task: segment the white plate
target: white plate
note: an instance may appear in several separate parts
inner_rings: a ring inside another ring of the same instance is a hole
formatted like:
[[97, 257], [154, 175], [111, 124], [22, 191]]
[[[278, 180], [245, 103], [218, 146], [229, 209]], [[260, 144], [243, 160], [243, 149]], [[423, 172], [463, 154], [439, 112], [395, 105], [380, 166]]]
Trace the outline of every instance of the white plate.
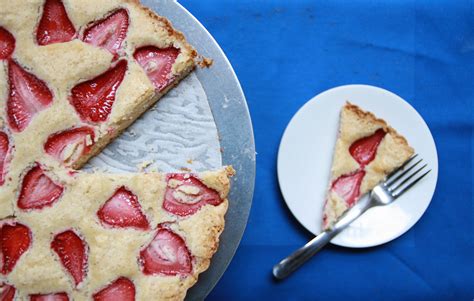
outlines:
[[354, 248], [376, 246], [395, 239], [410, 229], [421, 217], [431, 201], [436, 185], [438, 173], [438, 161], [436, 147], [430, 131], [423, 119], [412, 106], [398, 96], [384, 89], [365, 85], [347, 85], [328, 90], [316, 96], [304, 105], [294, 116], [287, 127], [282, 138], [279, 150], [277, 168], [280, 187], [284, 198], [289, 208], [298, 221], [315, 235], [321, 232], [322, 212], [328, 182], [333, 150], [338, 129], [340, 109], [347, 100], [385, 120], [401, 134], [405, 136], [410, 144], [432, 170], [430, 174], [393, 204], [384, 207], [372, 208], [331, 241], [336, 245]]

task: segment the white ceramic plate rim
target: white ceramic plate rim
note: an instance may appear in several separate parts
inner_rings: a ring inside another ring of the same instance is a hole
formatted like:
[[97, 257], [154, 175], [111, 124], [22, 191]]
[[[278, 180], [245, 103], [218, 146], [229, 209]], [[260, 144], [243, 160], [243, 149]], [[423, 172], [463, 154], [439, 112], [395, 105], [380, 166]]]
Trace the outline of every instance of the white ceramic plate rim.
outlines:
[[[416, 123], [417, 131], [423, 132], [423, 138], [426, 143], [429, 150], [424, 152], [422, 155], [428, 155], [430, 159], [429, 165], [432, 170], [430, 175], [429, 186], [424, 189], [422, 200], [416, 200], [418, 202], [416, 212], [410, 212], [405, 223], [396, 233], [392, 233], [378, 237], [364, 240], [363, 233], [361, 237], [356, 238], [349, 233], [355, 229], [351, 229], [352, 225], [332, 240], [332, 243], [341, 246], [355, 248], [369, 247], [383, 244], [392, 240], [402, 235], [412, 227], [419, 220], [426, 210], [430, 203], [436, 187], [438, 172], [438, 158], [436, 148], [433, 137], [426, 123], [417, 111], [407, 102], [397, 95], [384, 89], [367, 85], [346, 85], [327, 90], [314, 97], [299, 109], [297, 113], [293, 116], [282, 137], [278, 153], [277, 165], [278, 179], [283, 197], [288, 207], [297, 220], [309, 231], [316, 235], [321, 230], [314, 226], [318, 221], [313, 224], [304, 220], [305, 218], [297, 208], [289, 187], [295, 183], [285, 183], [285, 167], [284, 160], [288, 155], [285, 148], [285, 142], [287, 141], [293, 126], [309, 106], [314, 106], [316, 102], [323, 102], [331, 97], [335, 94], [349, 94], [353, 92], [357, 95], [366, 93], [371, 94], [377, 94], [382, 98], [387, 97], [392, 104], [396, 101], [396, 106], [414, 118], [411, 122]], [[333, 133], [333, 143], [329, 145], [331, 153], [335, 142], [337, 130], [337, 126], [333, 129], [328, 129], [328, 133]], [[402, 202], [403, 197], [395, 203], [384, 208], [376, 208], [370, 210], [390, 210], [395, 214], [395, 209], [389, 207]], [[348, 100], [356, 104], [360, 103], [355, 99], [345, 99], [333, 104], [339, 109], [344, 102]], [[328, 176], [330, 164], [328, 161], [326, 170], [321, 171]], [[360, 220], [366, 219], [366, 215], [373, 215], [369, 210]], [[370, 105], [361, 107], [371, 111]], [[336, 120], [333, 124], [338, 124], [338, 115]], [[387, 116], [381, 116], [374, 112], [385, 120]], [[310, 210], [322, 210], [315, 208], [310, 208]], [[392, 124], [396, 129], [398, 124]], [[358, 220], [353, 224], [358, 224]], [[408, 134], [403, 131], [402, 134]], [[416, 147], [415, 151], [420, 147]], [[406, 195], [410, 194], [410, 190]]]

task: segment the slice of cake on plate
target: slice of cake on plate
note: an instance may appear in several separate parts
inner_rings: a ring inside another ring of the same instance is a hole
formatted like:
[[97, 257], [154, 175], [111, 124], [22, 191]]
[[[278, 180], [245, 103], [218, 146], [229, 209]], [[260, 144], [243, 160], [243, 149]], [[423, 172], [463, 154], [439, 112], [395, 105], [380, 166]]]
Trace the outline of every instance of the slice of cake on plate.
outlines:
[[347, 209], [351, 207], [364, 195], [385, 179], [387, 175], [401, 165], [413, 155], [413, 150], [408, 144], [406, 139], [398, 133], [383, 120], [351, 103], [346, 103], [341, 112], [339, 130], [334, 152], [329, 186], [323, 214], [323, 229], [331, 226]]

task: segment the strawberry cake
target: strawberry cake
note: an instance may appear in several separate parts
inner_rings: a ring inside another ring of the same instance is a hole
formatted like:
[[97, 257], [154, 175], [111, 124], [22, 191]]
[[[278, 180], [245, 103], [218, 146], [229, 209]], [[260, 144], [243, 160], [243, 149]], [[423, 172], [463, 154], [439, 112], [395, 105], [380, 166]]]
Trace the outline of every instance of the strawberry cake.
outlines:
[[406, 139], [398, 133], [383, 120], [351, 103], [347, 103], [341, 110], [339, 132], [334, 152], [329, 189], [324, 207], [323, 218], [323, 228], [328, 228], [349, 208], [353, 206], [362, 196], [371, 190], [378, 184], [392, 171], [401, 165], [412, 156], [414, 151], [408, 144]]
[[123, 174], [85, 173], [78, 170], [194, 68], [198, 59], [197, 53], [169, 22], [133, 0], [38, 0], [20, 1], [0, 0], [0, 169], [0, 300], [182, 300], [201, 272], [207, 269], [224, 227], [224, 216], [228, 206], [229, 178], [235, 173], [231, 167], [199, 173], [147, 173]]
[[218, 246], [218, 239], [224, 225], [224, 217], [228, 204], [226, 197], [229, 190], [229, 177], [233, 172], [231, 168], [197, 174], [169, 174], [151, 173], [114, 175], [99, 173], [90, 174], [78, 172], [72, 173], [52, 172], [40, 165], [35, 165], [24, 175], [16, 205], [15, 215], [2, 220], [0, 234], [2, 258], [1, 275], [3, 279], [2, 300], [13, 300], [4, 297], [11, 292], [19, 300], [40, 300], [38, 296], [49, 297], [53, 300], [183, 300], [187, 290], [197, 281], [198, 274], [207, 269], [211, 258]]

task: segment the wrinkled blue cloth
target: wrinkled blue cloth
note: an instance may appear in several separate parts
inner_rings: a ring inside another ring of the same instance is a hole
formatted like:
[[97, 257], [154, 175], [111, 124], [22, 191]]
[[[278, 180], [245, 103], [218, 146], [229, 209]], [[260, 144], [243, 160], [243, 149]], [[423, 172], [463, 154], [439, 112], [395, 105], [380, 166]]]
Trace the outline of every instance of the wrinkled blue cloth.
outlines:
[[[179, 0], [183, 5], [200, 20], [220, 44], [235, 69], [246, 95], [254, 127], [257, 151], [257, 181], [251, 214], [243, 240], [230, 266], [208, 299], [217, 300], [474, 300], [473, 170], [474, 36], [474, 1], [378, 1], [374, 0], [358, 1], [239, 1], [221, 0], [207, 1]], [[355, 83], [375, 85], [392, 91], [408, 101], [424, 117], [434, 136], [439, 156], [439, 180], [433, 200], [423, 217], [414, 227], [400, 238], [381, 246], [358, 250], [329, 246], [286, 281], [278, 283], [271, 278], [271, 266], [312, 237], [293, 217], [285, 205], [278, 186], [276, 170], [277, 151], [283, 131], [295, 112], [314, 95], [332, 87]]]

